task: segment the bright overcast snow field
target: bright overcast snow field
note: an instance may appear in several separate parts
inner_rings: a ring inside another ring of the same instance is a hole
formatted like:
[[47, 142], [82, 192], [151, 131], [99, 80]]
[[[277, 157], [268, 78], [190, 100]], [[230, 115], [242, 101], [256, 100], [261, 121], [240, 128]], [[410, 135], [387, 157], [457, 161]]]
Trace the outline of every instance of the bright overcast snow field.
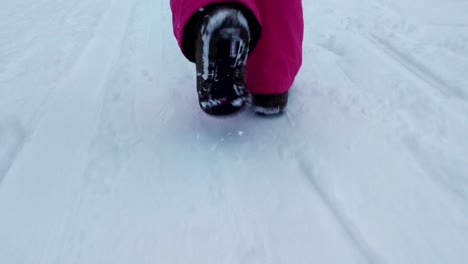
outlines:
[[195, 67], [183, 58], [172, 35], [171, 15], [168, 0], [24, 0], [2, 1], [0, 11], [0, 263], [10, 264], [197, 263], [266, 263], [303, 264], [318, 263], [468, 263], [468, 15], [468, 2], [459, 0], [304, 0], [306, 30], [303, 67], [291, 92], [290, 106], [286, 115], [273, 119], [258, 118], [250, 110], [226, 119], [208, 117], [199, 109], [195, 85]]

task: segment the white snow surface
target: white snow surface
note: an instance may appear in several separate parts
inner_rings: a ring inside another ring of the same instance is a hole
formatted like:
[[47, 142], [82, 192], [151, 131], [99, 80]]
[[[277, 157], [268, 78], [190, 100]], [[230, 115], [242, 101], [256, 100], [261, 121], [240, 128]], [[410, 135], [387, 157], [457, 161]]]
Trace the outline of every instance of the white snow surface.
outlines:
[[324, 0], [304, 1], [306, 25], [303, 67], [292, 90], [287, 114], [279, 118], [259, 118], [249, 110], [233, 117], [222, 119], [207, 116], [199, 109], [195, 85], [195, 67], [183, 58], [173, 37], [169, 0], [23, 0], [2, 1], [0, 11], [0, 264], [123, 263], [286, 263], [468, 263], [468, 15], [468, 2], [459, 0]]

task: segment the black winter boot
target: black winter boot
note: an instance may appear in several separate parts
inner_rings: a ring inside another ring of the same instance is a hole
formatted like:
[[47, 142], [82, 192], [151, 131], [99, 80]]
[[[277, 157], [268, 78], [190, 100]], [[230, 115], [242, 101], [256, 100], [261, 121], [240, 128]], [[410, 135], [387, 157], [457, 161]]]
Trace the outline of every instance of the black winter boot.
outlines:
[[273, 116], [283, 114], [286, 109], [288, 101], [288, 92], [280, 94], [252, 94], [252, 100], [255, 112], [260, 115], [265, 116]]
[[205, 14], [201, 21], [196, 42], [196, 50], [197, 88], [199, 99], [199, 103], [202, 110], [208, 114], [217, 116], [233, 114], [243, 108], [249, 96], [246, 87], [246, 75], [245, 68], [247, 57], [249, 52], [250, 36], [249, 26], [247, 20], [241, 11], [232, 7], [226, 6], [216, 6]]

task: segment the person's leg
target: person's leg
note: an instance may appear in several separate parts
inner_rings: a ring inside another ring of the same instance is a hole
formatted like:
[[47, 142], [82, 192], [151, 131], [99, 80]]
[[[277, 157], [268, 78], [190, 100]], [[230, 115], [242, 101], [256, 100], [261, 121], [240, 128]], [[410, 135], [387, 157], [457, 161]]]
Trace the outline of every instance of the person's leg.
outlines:
[[206, 113], [212, 115], [225, 115], [232, 114], [243, 108], [248, 100], [249, 96], [246, 86], [246, 66], [248, 54], [258, 40], [261, 29], [254, 0], [172, 0], [171, 5], [173, 13], [174, 32], [182, 51], [187, 58], [196, 63], [197, 77], [197, 89], [200, 108]]
[[184, 55], [192, 62], [196, 62], [196, 41], [200, 32], [200, 21], [207, 14], [207, 10], [220, 5], [227, 5], [232, 6], [241, 11], [248, 21], [250, 33], [250, 54], [247, 64], [247, 86], [250, 93], [252, 93], [253, 101], [256, 111], [261, 114], [278, 114], [284, 111], [288, 97], [287, 93], [292, 85], [302, 63], [303, 19], [301, 0], [171, 0], [171, 5], [173, 16], [174, 33]]
[[283, 111], [287, 101], [287, 93], [292, 85], [297, 74], [302, 64], [302, 51], [303, 33], [304, 27], [302, 5], [301, 0], [255, 0], [262, 22], [262, 35], [256, 48], [249, 57], [247, 65], [247, 86], [253, 97], [254, 104], [258, 109], [255, 110], [261, 114], [276, 114]]

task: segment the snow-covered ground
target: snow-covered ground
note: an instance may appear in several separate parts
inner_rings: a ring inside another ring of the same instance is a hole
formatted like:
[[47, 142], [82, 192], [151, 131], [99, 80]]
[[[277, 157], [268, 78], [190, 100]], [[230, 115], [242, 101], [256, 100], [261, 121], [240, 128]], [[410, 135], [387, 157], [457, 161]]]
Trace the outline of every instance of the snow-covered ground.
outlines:
[[199, 111], [195, 89], [195, 68], [182, 57], [172, 35], [169, 0], [23, 0], [2, 1], [0, 11], [0, 264], [121, 263], [286, 263], [468, 263], [468, 15], [468, 2], [460, 0], [304, 0], [306, 31], [304, 66], [292, 91], [288, 115], [275, 119], [260, 119], [250, 111], [225, 119], [210, 118]]

